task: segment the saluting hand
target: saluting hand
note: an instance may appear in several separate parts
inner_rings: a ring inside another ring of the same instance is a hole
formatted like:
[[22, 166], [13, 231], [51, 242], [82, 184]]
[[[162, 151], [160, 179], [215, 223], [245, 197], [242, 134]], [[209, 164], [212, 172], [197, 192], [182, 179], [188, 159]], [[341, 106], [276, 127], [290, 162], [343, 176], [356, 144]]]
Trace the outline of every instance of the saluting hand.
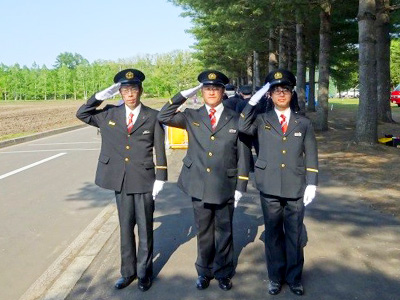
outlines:
[[119, 93], [119, 91], [121, 84], [122, 83], [118, 82], [103, 90], [95, 94], [95, 98], [98, 100], [104, 100], [112, 98], [114, 96]]
[[312, 202], [315, 197], [316, 193], [316, 186], [314, 185], [307, 185], [306, 189], [305, 190], [303, 199], [304, 205], [305, 206], [306, 206]]
[[260, 100], [268, 91], [270, 86], [270, 83], [267, 83], [259, 90], [253, 95], [249, 101], [249, 104], [253, 106], [255, 106]]
[[203, 83], [199, 84], [199, 85], [195, 87], [190, 89], [184, 90], [180, 92], [181, 94], [184, 98], [189, 98], [195, 95], [199, 89], [203, 86]]

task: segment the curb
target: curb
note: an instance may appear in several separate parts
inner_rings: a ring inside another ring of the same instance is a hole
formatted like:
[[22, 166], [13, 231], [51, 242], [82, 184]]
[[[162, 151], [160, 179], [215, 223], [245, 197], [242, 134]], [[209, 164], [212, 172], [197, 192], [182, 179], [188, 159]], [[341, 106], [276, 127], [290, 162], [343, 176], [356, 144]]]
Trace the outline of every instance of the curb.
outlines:
[[79, 124], [81, 125], [77, 125], [55, 129], [23, 137], [8, 140], [2, 141], [0, 141], [0, 148], [3, 148], [34, 140], [53, 135], [66, 132], [71, 131], [82, 128], [88, 126], [87, 124]]
[[19, 300], [35, 300], [39, 299], [54, 300], [62, 300], [66, 298], [71, 290], [77, 282], [107, 241], [118, 227], [118, 219], [116, 207], [113, 200], [102, 210], [102, 211], [79, 235], [45, 272], [40, 276], [20, 298]]

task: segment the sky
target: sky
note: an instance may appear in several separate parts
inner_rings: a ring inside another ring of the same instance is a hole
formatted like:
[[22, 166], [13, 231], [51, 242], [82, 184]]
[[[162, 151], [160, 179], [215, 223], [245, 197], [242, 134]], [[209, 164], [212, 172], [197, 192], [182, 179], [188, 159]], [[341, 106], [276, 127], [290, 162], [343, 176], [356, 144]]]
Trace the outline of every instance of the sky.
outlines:
[[184, 31], [192, 27], [189, 17], [180, 17], [182, 9], [165, 0], [132, 0], [128, 1], [84, 0], [0, 0], [0, 63], [7, 65], [19, 64], [31, 67], [34, 62], [40, 66], [44, 64], [49, 68], [54, 65], [57, 55], [64, 52], [79, 53], [91, 63], [96, 60], [114, 60], [131, 58], [138, 55], [162, 53], [166, 53], [175, 50], [189, 50], [195, 42], [194, 36]]

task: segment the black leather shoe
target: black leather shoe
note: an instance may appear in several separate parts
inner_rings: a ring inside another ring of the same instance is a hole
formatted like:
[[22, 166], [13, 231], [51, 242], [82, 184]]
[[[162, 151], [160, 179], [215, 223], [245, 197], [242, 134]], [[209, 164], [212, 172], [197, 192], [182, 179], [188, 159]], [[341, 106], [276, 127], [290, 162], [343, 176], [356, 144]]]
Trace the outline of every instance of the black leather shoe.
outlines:
[[231, 289], [232, 287], [232, 282], [230, 278], [226, 277], [224, 278], [222, 278], [218, 279], [219, 283], [219, 287], [223, 290], [227, 291]]
[[132, 283], [136, 278], [136, 276], [130, 276], [128, 277], [122, 277], [117, 280], [115, 284], [115, 288], [118, 289], [122, 289], [126, 287]]
[[282, 287], [281, 283], [273, 281], [270, 280], [269, 282], [268, 289], [268, 293], [271, 295], [276, 295], [280, 293]]
[[142, 278], [139, 278], [138, 281], [138, 288], [142, 291], [147, 291], [151, 286], [152, 285], [152, 281], [150, 277], [146, 277]]
[[302, 284], [300, 283], [296, 284], [289, 284], [289, 285], [291, 292], [299, 296], [303, 295], [304, 294], [304, 290]]
[[196, 285], [197, 289], [202, 290], [206, 289], [209, 286], [210, 278], [205, 276], [200, 275], [200, 277], [199, 275], [196, 281]]

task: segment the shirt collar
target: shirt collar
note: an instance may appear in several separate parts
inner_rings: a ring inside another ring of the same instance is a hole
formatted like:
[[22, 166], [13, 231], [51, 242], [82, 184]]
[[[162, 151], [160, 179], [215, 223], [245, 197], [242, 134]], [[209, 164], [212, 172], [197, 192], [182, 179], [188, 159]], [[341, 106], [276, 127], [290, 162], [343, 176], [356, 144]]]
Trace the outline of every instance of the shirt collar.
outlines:
[[277, 109], [276, 108], [275, 106], [274, 109], [278, 117], [279, 120], [282, 113], [283, 114], [284, 114], [287, 120], [290, 116], [290, 107], [287, 108], [283, 111], [281, 111]]
[[131, 110], [126, 104], [125, 106], [126, 110], [126, 114], [127, 116], [132, 112], [134, 116], [136, 116], [140, 113], [141, 107], [141, 103], [133, 110]]
[[[223, 112], [221, 111], [225, 108], [224, 107], [222, 102], [217, 106], [213, 108], [217, 111], [215, 112], [218, 113]], [[205, 106], [209, 115], [210, 111], [211, 107], [209, 105], [205, 104]]]

